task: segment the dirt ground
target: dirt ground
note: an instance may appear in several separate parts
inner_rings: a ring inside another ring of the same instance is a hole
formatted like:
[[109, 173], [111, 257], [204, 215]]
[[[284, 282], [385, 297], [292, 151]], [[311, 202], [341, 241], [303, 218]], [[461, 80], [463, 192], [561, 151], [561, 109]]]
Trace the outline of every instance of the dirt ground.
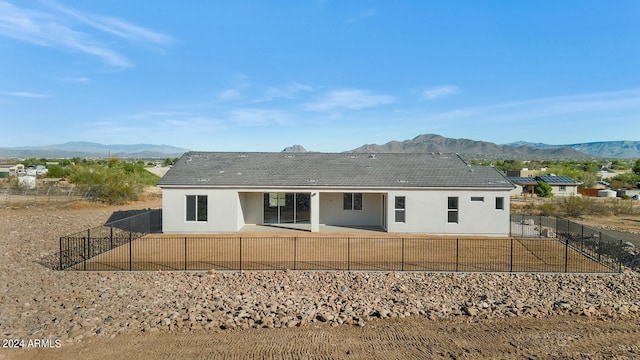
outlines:
[[163, 333], [139, 334], [98, 341], [91, 339], [75, 345], [65, 345], [57, 349], [0, 350], [0, 359], [72, 359], [81, 358], [104, 359], [122, 358], [133, 359], [190, 359], [200, 358], [223, 359], [423, 359], [438, 358], [461, 359], [529, 359], [542, 358], [565, 359], [640, 359], [640, 319], [610, 319], [606, 321], [577, 316], [557, 316], [541, 319], [522, 317], [466, 322], [452, 320], [434, 321], [419, 318], [379, 320], [363, 327], [318, 325], [286, 329], [254, 329], [239, 331], [196, 331], [177, 333]]
[[[558, 316], [540, 318], [520, 317], [469, 320], [465, 317], [448, 320], [430, 320], [423, 318], [388, 319], [371, 322], [362, 327], [348, 325], [336, 326], [316, 324], [286, 329], [263, 329], [172, 332], [130, 333], [110, 339], [86, 338], [80, 343], [70, 344], [64, 343], [60, 348], [20, 349], [0, 349], [0, 359], [70, 359], [81, 358], [104, 359], [122, 358], [131, 359], [165, 358], [170, 359], [206, 358], [225, 359], [245, 359], [249, 358], [272, 359], [364, 359], [491, 358], [504, 359], [539, 358], [572, 359], [640, 359], [640, 317], [598, 319], [584, 316]], [[611, 226], [640, 230], [640, 217], [611, 218]], [[161, 201], [155, 200], [122, 206], [116, 210], [158, 208]], [[83, 205], [68, 206], [64, 211], [80, 213], [91, 210]], [[15, 211], [28, 213], [32, 209], [19, 209]]]

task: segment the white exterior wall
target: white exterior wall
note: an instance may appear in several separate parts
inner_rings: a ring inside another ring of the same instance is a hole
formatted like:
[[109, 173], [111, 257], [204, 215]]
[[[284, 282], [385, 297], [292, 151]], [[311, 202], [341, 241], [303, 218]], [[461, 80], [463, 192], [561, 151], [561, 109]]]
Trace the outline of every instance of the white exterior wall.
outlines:
[[320, 192], [320, 214], [319, 223], [325, 225], [343, 225], [366, 226], [380, 226], [382, 217], [382, 196], [378, 193], [364, 193], [362, 198], [363, 202], [362, 210], [343, 210], [343, 192]]
[[564, 191], [560, 191], [560, 186], [555, 185], [551, 185], [553, 195], [556, 196], [577, 196], [578, 194], [577, 190], [577, 186], [566, 185]]
[[[242, 227], [238, 225], [244, 222], [244, 219], [239, 219], [241, 211], [240, 200], [237, 190], [221, 189], [180, 189], [173, 188], [169, 189], [163, 189], [163, 214], [162, 218], [163, 226], [163, 232], [168, 233], [205, 233], [228, 232], [236, 232]], [[204, 222], [186, 221], [186, 195], [204, 195], [208, 196], [208, 221]]]
[[[509, 217], [509, 192], [492, 190], [396, 190], [385, 192], [363, 192], [363, 210], [343, 210], [343, 190], [331, 189], [297, 189], [293, 190], [275, 189], [205, 189], [163, 188], [163, 233], [204, 233], [237, 232], [246, 224], [262, 224], [263, 208], [263, 192], [311, 192], [311, 219], [312, 231], [318, 231], [317, 224], [367, 226], [383, 226], [383, 196], [387, 193], [387, 232], [424, 233], [438, 235], [465, 235], [508, 236], [510, 224]], [[208, 222], [186, 222], [186, 195], [208, 195]], [[447, 223], [448, 196], [457, 196], [459, 205], [459, 223]], [[395, 196], [406, 196], [405, 223], [395, 223]], [[495, 197], [502, 197], [504, 201], [504, 210], [495, 210]], [[484, 202], [471, 202], [471, 196], [484, 196]]]
[[[470, 235], [493, 236], [508, 236], [510, 231], [509, 191], [434, 190], [410, 190], [406, 191], [389, 191], [388, 204], [388, 232], [426, 233], [437, 235]], [[405, 223], [395, 222], [395, 196], [405, 196]], [[458, 223], [448, 223], [448, 200], [449, 196], [458, 197]], [[503, 197], [504, 210], [495, 210], [495, 197]], [[471, 202], [471, 196], [480, 196], [485, 198], [483, 202]]]

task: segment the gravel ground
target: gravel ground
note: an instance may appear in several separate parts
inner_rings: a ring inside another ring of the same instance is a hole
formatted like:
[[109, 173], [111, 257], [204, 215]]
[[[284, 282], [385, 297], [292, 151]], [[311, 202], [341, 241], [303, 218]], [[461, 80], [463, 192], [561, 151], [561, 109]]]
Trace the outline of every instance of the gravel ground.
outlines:
[[59, 236], [102, 224], [116, 211], [158, 207], [159, 201], [122, 207], [44, 208], [0, 209], [0, 339], [42, 340], [61, 345], [99, 339], [110, 339], [129, 334], [199, 331], [225, 332], [258, 329], [305, 327], [317, 325], [360, 327], [383, 319], [448, 321], [452, 319], [489, 320], [517, 317], [542, 319], [562, 315], [604, 319], [640, 319], [640, 278], [638, 273], [627, 269], [620, 275], [544, 274], [481, 274], [357, 272], [199, 272], [92, 272], [55, 271], [42, 265], [58, 251]]

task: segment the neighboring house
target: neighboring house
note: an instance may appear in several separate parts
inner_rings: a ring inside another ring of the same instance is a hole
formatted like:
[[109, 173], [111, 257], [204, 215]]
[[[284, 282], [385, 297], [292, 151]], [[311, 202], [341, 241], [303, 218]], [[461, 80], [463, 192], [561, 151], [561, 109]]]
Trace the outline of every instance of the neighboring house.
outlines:
[[552, 174], [549, 175], [532, 177], [506, 177], [510, 182], [516, 186], [516, 189], [511, 193], [516, 195], [533, 194], [538, 181], [542, 181], [551, 186], [553, 195], [556, 196], [575, 196], [579, 195], [577, 189], [580, 183], [567, 176], [559, 176]]
[[577, 189], [581, 183], [576, 181], [571, 178], [567, 176], [558, 176], [551, 174], [544, 176], [537, 176], [536, 179], [544, 182], [551, 186], [553, 195], [556, 196], [575, 196], [579, 195]]
[[313, 232], [319, 232], [323, 225], [350, 227], [370, 227], [392, 232], [464, 235], [509, 236], [509, 192], [514, 186], [499, 172], [491, 167], [470, 167], [457, 154], [379, 153], [375, 154], [335, 153], [247, 153], [190, 152], [183, 155], [159, 182], [163, 199], [163, 233], [200, 233], [237, 232], [247, 225], [270, 225], [289, 226], [293, 224], [303, 224]]
[[516, 187], [510, 193], [512, 196], [531, 195], [535, 194], [535, 188], [537, 185], [537, 180], [533, 177], [509, 176], [506, 178]]

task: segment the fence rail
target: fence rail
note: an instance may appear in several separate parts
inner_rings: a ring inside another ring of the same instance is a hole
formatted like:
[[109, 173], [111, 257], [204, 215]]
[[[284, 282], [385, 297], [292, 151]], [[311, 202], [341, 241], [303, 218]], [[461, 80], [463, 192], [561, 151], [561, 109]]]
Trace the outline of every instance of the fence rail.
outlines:
[[281, 269], [304, 270], [432, 271], [463, 272], [544, 272], [609, 273], [621, 271], [621, 241], [605, 236], [594, 230], [564, 219], [513, 214], [511, 218], [511, 238], [455, 238], [372, 236], [335, 237], [327, 236], [247, 236], [233, 235], [186, 236], [148, 235], [159, 231], [161, 224], [161, 212], [156, 210], [111, 222], [103, 226], [60, 238], [60, 269], [114, 271], [155, 270], [274, 270]]
[[7, 188], [0, 188], [0, 206], [7, 206], [12, 204], [25, 203], [37, 204], [52, 203], [67, 202], [83, 200], [94, 200], [94, 190], [90, 187], [62, 186], [41, 186], [33, 189]]

